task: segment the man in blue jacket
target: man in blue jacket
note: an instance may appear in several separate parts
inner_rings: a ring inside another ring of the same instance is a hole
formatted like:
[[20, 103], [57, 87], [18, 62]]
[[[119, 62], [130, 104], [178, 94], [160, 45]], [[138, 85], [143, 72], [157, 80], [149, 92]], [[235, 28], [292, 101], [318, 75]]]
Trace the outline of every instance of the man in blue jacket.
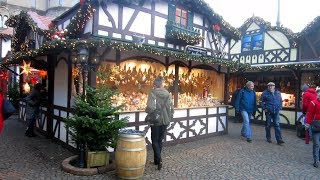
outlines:
[[252, 139], [252, 137], [250, 125], [250, 118], [252, 114], [254, 117], [256, 110], [257, 106], [256, 101], [256, 94], [254, 90], [254, 84], [252, 81], [248, 81], [246, 84], [246, 85], [238, 94], [236, 99], [235, 106], [236, 112], [240, 112], [242, 116], [243, 120], [243, 125], [241, 131], [241, 136], [245, 137], [247, 138], [247, 142], [251, 143]]
[[278, 145], [283, 145], [284, 141], [282, 139], [280, 125], [280, 119], [279, 112], [282, 108], [282, 102], [281, 93], [280, 91], [275, 89], [275, 83], [271, 82], [267, 83], [268, 89], [266, 90], [262, 93], [260, 101], [262, 109], [265, 113], [266, 117], [266, 121], [265, 125], [266, 135], [267, 142], [271, 143], [271, 136], [270, 132], [271, 128], [271, 123], [273, 120], [273, 125], [275, 130], [275, 134], [276, 140]]

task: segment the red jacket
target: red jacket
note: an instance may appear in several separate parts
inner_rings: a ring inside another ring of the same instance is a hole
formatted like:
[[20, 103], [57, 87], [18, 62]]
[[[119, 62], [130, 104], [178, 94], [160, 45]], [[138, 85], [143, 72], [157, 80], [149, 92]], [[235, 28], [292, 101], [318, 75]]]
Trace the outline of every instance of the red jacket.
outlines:
[[3, 100], [3, 95], [4, 94], [0, 93], [0, 135], [4, 126], [3, 111], [2, 113], [3, 106], [3, 102], [4, 98]]
[[302, 112], [306, 113], [308, 109], [308, 107], [311, 101], [315, 100], [317, 99], [317, 95], [315, 90], [314, 88], [310, 88], [308, 89], [303, 93], [302, 100]]
[[310, 125], [313, 120], [320, 120], [320, 100], [318, 99], [311, 101], [308, 107], [306, 123]]

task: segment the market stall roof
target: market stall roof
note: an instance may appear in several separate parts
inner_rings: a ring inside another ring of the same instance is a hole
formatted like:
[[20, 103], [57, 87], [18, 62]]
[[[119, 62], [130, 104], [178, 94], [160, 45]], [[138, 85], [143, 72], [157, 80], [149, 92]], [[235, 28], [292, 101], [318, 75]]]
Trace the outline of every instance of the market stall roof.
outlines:
[[[49, 25], [53, 19], [52, 17], [43, 16], [39, 15], [35, 12], [31, 11], [25, 12], [26, 11], [21, 11], [20, 14], [12, 16], [6, 21], [6, 24], [10, 27], [16, 28], [22, 23], [27, 23], [35, 33], [36, 32], [43, 34], [45, 30], [49, 30]], [[16, 29], [16, 31], [22, 30], [24, 29]]]
[[320, 26], [320, 16], [317, 16], [314, 20], [309, 23], [301, 32], [297, 34], [297, 38], [299, 38], [299, 39], [304, 37], [308, 34], [314, 31], [315, 30], [319, 30]]
[[296, 44], [295, 42], [297, 37], [297, 34], [293, 33], [293, 31], [288, 28], [284, 27], [281, 24], [280, 28], [279, 26], [271, 26], [271, 23], [267, 21], [266, 22], [263, 18], [256, 16], [253, 15], [253, 16], [249, 18], [245, 21], [241, 27], [239, 27], [239, 31], [242, 33], [246, 33], [245, 32], [250, 25], [254, 22], [258, 24], [261, 27], [267, 29], [265, 30], [270, 30], [279, 31], [286, 35], [290, 42]]
[[49, 30], [49, 24], [52, 22], [53, 18], [51, 17], [46, 16], [42, 16], [36, 13], [37, 12], [30, 11], [26, 13], [31, 17], [31, 18], [34, 22], [35, 23], [37, 24], [38, 28], [42, 29], [43, 30]]
[[0, 38], [11, 38], [13, 35], [13, 28], [5, 28], [7, 29], [0, 30]]

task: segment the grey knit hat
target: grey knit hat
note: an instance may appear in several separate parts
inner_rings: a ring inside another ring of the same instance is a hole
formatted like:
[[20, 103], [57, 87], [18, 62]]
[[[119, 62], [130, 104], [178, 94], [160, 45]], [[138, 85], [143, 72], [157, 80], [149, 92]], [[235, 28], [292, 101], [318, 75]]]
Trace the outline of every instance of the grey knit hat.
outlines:
[[301, 88], [302, 92], [304, 92], [310, 87], [306, 84], [304, 84]]
[[153, 83], [156, 88], [158, 88], [162, 85], [163, 81], [163, 77], [160, 76], [156, 78]]

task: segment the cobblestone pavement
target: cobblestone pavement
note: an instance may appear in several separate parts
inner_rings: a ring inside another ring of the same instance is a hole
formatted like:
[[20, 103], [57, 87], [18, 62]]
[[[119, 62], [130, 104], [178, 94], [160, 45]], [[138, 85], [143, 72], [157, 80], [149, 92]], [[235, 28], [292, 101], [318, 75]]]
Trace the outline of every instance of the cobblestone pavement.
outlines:
[[[151, 161], [153, 154], [151, 150], [148, 151], [148, 156], [145, 173], [143, 179], [207, 179], [316, 179], [320, 179], [320, 168], [317, 169], [312, 166], [312, 144], [305, 145], [303, 140], [297, 138], [294, 131], [290, 130], [283, 130], [283, 138], [286, 143], [284, 146], [277, 146], [274, 138], [272, 143], [267, 143], [264, 137], [265, 135], [263, 126], [252, 125], [253, 135], [253, 139], [252, 143], [247, 143], [244, 139], [240, 138], [240, 128], [241, 124], [231, 122], [229, 125], [229, 134], [174, 146], [164, 147], [163, 156], [164, 165], [162, 170], [158, 171]], [[5, 127], [3, 133], [0, 138], [0, 180], [28, 179], [29, 180], [49, 179], [117, 179], [114, 172], [87, 177], [76, 176], [71, 174], [66, 173], [61, 170], [61, 161], [73, 154], [56, 143], [42, 136], [38, 136], [34, 138], [29, 138], [24, 136], [25, 124], [13, 117], [5, 122]]]

